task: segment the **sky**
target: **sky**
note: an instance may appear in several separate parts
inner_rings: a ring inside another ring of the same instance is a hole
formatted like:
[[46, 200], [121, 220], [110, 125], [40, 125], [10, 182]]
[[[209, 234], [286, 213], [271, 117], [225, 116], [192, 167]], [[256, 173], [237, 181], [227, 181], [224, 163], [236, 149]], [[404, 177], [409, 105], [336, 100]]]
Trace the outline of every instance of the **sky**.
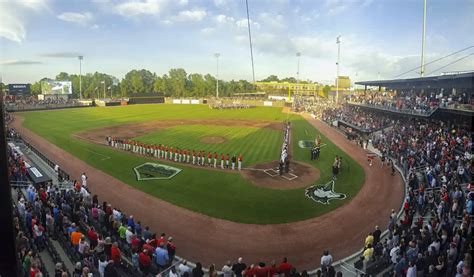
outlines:
[[[44, 77], [54, 77], [60, 72], [79, 73], [78, 55], [83, 55], [82, 73], [104, 72], [121, 78], [132, 69], [147, 69], [160, 75], [167, 73], [170, 68], [183, 68], [189, 73], [216, 74], [217, 62], [214, 54], [219, 53], [219, 78], [224, 80], [239, 79], [252, 80], [252, 74], [245, 0], [0, 0], [0, 75], [4, 83], [23, 83], [34, 82]], [[301, 53], [299, 60], [300, 79], [331, 83], [336, 75], [337, 50], [336, 37], [340, 35], [340, 75], [347, 75], [356, 81], [394, 78], [401, 73], [420, 66], [423, 7], [423, 0], [248, 0], [250, 17], [256, 80], [262, 79], [272, 74], [281, 77], [297, 77], [297, 52]], [[425, 60], [429, 62], [470, 46], [467, 50], [426, 66], [426, 74], [436, 75], [449, 71], [474, 70], [474, 0], [427, 0]], [[401, 76], [403, 78], [418, 77], [419, 69]]]

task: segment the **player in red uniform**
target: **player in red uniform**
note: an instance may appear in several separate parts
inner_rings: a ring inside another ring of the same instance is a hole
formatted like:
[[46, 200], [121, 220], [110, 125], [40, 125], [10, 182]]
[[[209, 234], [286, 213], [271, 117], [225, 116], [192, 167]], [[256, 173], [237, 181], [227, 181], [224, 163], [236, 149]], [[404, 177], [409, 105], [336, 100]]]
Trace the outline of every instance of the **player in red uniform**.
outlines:
[[240, 171], [241, 170], [242, 162], [242, 156], [243, 155], [239, 154], [238, 159], [238, 170]]

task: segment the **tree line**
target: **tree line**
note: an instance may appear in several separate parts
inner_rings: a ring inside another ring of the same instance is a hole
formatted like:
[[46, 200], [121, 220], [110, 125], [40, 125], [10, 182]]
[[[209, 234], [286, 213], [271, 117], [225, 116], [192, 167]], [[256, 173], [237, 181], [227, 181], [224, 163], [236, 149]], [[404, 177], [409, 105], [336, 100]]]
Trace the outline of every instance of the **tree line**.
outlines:
[[[131, 70], [120, 80], [114, 76], [102, 72], [89, 73], [82, 75], [82, 96], [85, 98], [90, 98], [115, 97], [125, 97], [140, 94], [162, 93], [168, 97], [199, 97], [214, 96], [216, 93], [216, 87], [217, 81], [214, 75], [209, 74], [187, 73], [183, 68], [170, 69], [168, 73], [160, 76], [146, 69], [136, 70]], [[245, 80], [235, 80], [227, 81], [219, 80], [219, 96], [230, 96], [236, 93], [242, 93], [255, 92], [256, 88], [253, 84]], [[72, 81], [72, 93], [74, 98], [79, 98], [80, 94], [80, 79], [78, 74], [70, 74], [62, 72], [53, 78], [57, 81]], [[275, 81], [296, 83], [296, 79], [292, 77], [280, 79], [275, 75], [271, 75], [260, 81], [265, 82], [270, 82]], [[48, 78], [44, 78], [30, 85], [32, 94], [41, 94], [41, 82]], [[308, 81], [300, 81], [300, 83], [308, 83]]]
[[[168, 70], [169, 72], [160, 76], [146, 69], [136, 70], [130, 70], [121, 81], [114, 76], [98, 72], [86, 74], [82, 75], [82, 96], [86, 98], [94, 98], [103, 97], [105, 91], [106, 97], [123, 97], [132, 96], [135, 94], [145, 94], [162, 93], [166, 96], [173, 97], [202, 97], [215, 95], [217, 81], [215, 77], [209, 74], [204, 75], [196, 73], [189, 74], [182, 68]], [[229, 96], [235, 93], [242, 93], [251, 92], [255, 90], [254, 86], [249, 82], [245, 80], [235, 80], [227, 81], [219, 80], [219, 96]], [[74, 98], [78, 98], [80, 94], [80, 79], [78, 74], [69, 74], [65, 72], [60, 72], [54, 79], [57, 81], [72, 81], [72, 93]], [[31, 87], [32, 94], [41, 94], [41, 81], [48, 78], [44, 78], [39, 81], [32, 84]]]

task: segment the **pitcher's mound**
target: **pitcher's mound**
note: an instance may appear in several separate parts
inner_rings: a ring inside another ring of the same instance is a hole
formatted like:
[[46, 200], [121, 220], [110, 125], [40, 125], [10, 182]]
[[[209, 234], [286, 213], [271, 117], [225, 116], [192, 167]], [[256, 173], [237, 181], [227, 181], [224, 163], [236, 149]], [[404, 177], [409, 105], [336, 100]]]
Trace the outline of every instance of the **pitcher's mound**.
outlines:
[[226, 138], [218, 136], [203, 136], [200, 141], [203, 143], [208, 144], [217, 144], [224, 143], [228, 140]]
[[242, 176], [250, 181], [255, 185], [273, 189], [281, 189], [279, 190], [293, 189], [307, 187], [314, 184], [320, 177], [320, 173], [318, 169], [308, 164], [297, 162], [290, 163], [290, 171], [280, 176], [278, 170], [278, 161], [256, 165], [251, 168], [246, 168], [241, 171]]

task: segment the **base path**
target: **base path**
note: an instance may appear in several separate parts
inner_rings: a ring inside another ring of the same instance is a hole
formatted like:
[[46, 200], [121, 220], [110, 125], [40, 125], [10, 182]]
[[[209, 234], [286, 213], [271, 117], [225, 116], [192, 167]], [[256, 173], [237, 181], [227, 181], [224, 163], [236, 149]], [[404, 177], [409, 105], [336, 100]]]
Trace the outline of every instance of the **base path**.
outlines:
[[298, 270], [313, 269], [319, 266], [321, 255], [325, 249], [329, 249], [335, 260], [348, 256], [362, 247], [366, 236], [377, 225], [384, 229], [392, 208], [398, 209], [403, 199], [404, 188], [401, 176], [391, 176], [388, 168], [381, 169], [377, 160], [371, 168], [366, 162], [366, 152], [348, 140], [335, 130], [319, 121], [306, 117], [309, 122], [340, 148], [361, 164], [365, 172], [365, 183], [358, 194], [348, 203], [337, 209], [318, 217], [293, 223], [269, 225], [242, 224], [206, 216], [168, 203], [134, 188], [105, 173], [90, 166], [78, 158], [68, 153], [22, 126], [21, 118], [17, 117], [11, 125], [30, 143], [70, 174], [71, 178], [79, 178], [83, 171], [89, 176], [88, 183], [93, 194], [97, 194], [100, 200], [108, 202], [147, 225], [156, 233], [164, 232], [174, 237], [178, 255], [194, 262], [200, 262], [207, 267], [213, 262], [220, 269], [227, 260], [236, 260], [239, 256], [244, 257], [244, 261], [248, 264], [264, 261], [268, 263], [273, 260], [279, 261], [284, 257], [288, 257], [290, 262], [296, 266]]

